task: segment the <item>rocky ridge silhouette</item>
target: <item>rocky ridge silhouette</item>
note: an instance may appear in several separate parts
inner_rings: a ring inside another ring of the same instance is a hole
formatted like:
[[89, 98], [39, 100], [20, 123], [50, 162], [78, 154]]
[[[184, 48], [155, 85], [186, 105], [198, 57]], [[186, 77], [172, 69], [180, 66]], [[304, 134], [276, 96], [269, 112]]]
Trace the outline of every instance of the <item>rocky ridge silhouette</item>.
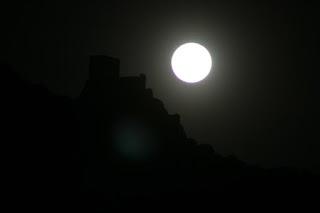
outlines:
[[224, 157], [215, 152], [211, 145], [199, 144], [193, 138], [188, 138], [181, 124], [179, 114], [169, 115], [161, 101], [153, 97], [152, 89], [146, 89], [146, 77], [142, 74], [136, 77], [120, 77], [119, 70], [120, 60], [104, 56], [91, 56], [89, 78], [80, 96], [75, 99], [54, 95], [42, 86], [28, 84], [20, 79], [8, 66], [2, 66], [3, 76], [2, 83], [3, 116], [5, 147], [8, 153], [7, 161], [9, 178], [13, 183], [15, 201], [21, 205], [22, 202], [35, 211], [102, 212], [119, 212], [136, 211], [143, 212], [184, 211], [188, 210], [201, 211], [215, 210], [219, 208], [228, 209], [252, 208], [257, 205], [268, 207], [273, 207], [280, 204], [284, 208], [310, 207], [316, 206], [318, 198], [312, 193], [319, 193], [319, 176], [305, 171], [299, 171], [293, 168], [280, 168], [268, 170], [257, 166], [251, 166], [239, 160], [234, 156]]

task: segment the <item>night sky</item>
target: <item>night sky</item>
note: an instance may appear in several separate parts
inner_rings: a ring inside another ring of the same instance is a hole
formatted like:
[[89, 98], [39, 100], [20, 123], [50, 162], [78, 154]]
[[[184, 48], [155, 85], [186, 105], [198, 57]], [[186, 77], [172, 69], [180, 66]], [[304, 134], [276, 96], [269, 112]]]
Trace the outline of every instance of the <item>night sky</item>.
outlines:
[[[101, 54], [121, 58], [121, 76], [130, 76], [145, 73], [147, 77], [147, 86], [153, 89], [154, 96], [162, 100], [169, 112], [180, 114], [182, 123], [188, 136], [194, 138], [200, 143], [210, 143], [216, 151], [224, 155], [234, 154], [240, 159], [250, 163], [266, 166], [293, 166], [301, 168], [309, 168], [320, 171], [320, 150], [318, 128], [317, 92], [318, 52], [316, 32], [318, 28], [317, 11], [315, 6], [304, 1], [254, 1], [250, 2], [240, 1], [148, 1], [41, 1], [1, 1], [1, 50], [1, 61], [12, 64], [15, 70], [27, 81], [44, 84], [55, 93], [75, 97], [79, 95], [88, 76], [89, 54]], [[187, 84], [176, 78], [171, 69], [171, 56], [176, 48], [185, 42], [196, 42], [205, 46], [213, 57], [213, 68], [207, 79], [195, 84]]]

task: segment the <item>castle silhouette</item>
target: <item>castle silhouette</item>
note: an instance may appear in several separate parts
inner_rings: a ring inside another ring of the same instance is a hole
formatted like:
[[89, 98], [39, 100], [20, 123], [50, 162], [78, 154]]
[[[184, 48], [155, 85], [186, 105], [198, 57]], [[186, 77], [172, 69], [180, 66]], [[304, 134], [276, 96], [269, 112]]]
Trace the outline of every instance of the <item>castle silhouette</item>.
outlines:
[[67, 212], [126, 212], [130, 211], [149, 212], [176, 212], [187, 211], [206, 212], [220, 209], [229, 210], [248, 209], [257, 205], [264, 208], [280, 205], [286, 209], [295, 209], [300, 203], [304, 208], [317, 206], [318, 198], [311, 194], [319, 192], [319, 176], [307, 172], [303, 172], [290, 168], [278, 168], [269, 170], [247, 164], [232, 156], [224, 157], [214, 151], [211, 145], [199, 144], [192, 138], [188, 138], [180, 122], [180, 115], [169, 115], [162, 102], [154, 97], [151, 89], [146, 89], [146, 78], [144, 74], [134, 77], [120, 77], [120, 61], [114, 58], [99, 55], [90, 57], [89, 78], [80, 96], [74, 99], [53, 94], [42, 86], [29, 84], [22, 80], [7, 66], [1, 67], [4, 79], [2, 83], [4, 115], [2, 120], [4, 124], [4, 142], [7, 153], [5, 157], [8, 168], [9, 179], [13, 182], [11, 189], [16, 204], [35, 211], [44, 212], [52, 211]]
[[[136, 125], [132, 122], [139, 122], [140, 128], [143, 122], [146, 131], [152, 131], [153, 139], [148, 143], [153, 143], [160, 140], [162, 146], [164, 142], [172, 144], [188, 140], [184, 130], [180, 122], [180, 118], [179, 114], [169, 115], [162, 102], [158, 99], [154, 98], [152, 90], [146, 88], [146, 77], [143, 73], [135, 77], [120, 77], [119, 66], [119, 59], [98, 55], [90, 57], [90, 69], [89, 78], [79, 98], [79, 102], [88, 107], [85, 111], [89, 111], [92, 113], [90, 117], [94, 117], [105, 127], [100, 134], [107, 134], [106, 129], [110, 129], [114, 123], [120, 120], [126, 120], [130, 119], [131, 125]], [[159, 152], [159, 146], [157, 148]]]

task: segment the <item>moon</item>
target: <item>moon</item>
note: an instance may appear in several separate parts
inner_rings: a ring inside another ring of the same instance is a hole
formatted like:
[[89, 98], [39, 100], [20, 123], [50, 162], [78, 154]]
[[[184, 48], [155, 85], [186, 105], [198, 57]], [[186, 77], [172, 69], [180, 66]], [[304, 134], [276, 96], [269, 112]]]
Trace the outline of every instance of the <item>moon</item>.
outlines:
[[210, 54], [208, 50], [203, 46], [197, 43], [186, 43], [177, 48], [173, 54], [171, 62], [172, 69], [177, 78], [185, 82], [190, 83], [196, 83], [201, 81], [207, 77], [211, 70], [212, 66], [212, 59]]

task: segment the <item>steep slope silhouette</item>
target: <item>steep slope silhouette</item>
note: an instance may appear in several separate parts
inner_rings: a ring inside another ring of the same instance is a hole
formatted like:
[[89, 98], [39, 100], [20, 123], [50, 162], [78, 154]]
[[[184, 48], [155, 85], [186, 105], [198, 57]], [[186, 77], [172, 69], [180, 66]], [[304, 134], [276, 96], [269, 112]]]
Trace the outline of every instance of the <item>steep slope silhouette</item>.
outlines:
[[15, 203], [19, 206], [23, 202], [34, 211], [103, 212], [120, 212], [137, 211], [141, 212], [206, 211], [214, 211], [220, 208], [227, 210], [245, 208], [252, 208], [258, 204], [261, 208], [274, 207], [279, 204], [286, 209], [294, 209], [300, 206], [306, 208], [316, 206], [319, 196], [319, 176], [290, 168], [281, 168], [268, 170], [255, 166], [250, 166], [233, 156], [224, 157], [215, 152], [210, 145], [198, 144], [193, 138], [188, 138], [181, 124], [179, 115], [169, 115], [161, 101], [153, 97], [152, 89], [146, 89], [146, 77], [142, 74], [136, 77], [119, 77], [119, 59], [103, 56], [91, 56], [89, 78], [80, 96], [75, 99], [54, 95], [42, 86], [32, 85], [23, 81], [7, 66], [2, 66], [2, 101], [4, 108], [2, 117], [8, 174]]

